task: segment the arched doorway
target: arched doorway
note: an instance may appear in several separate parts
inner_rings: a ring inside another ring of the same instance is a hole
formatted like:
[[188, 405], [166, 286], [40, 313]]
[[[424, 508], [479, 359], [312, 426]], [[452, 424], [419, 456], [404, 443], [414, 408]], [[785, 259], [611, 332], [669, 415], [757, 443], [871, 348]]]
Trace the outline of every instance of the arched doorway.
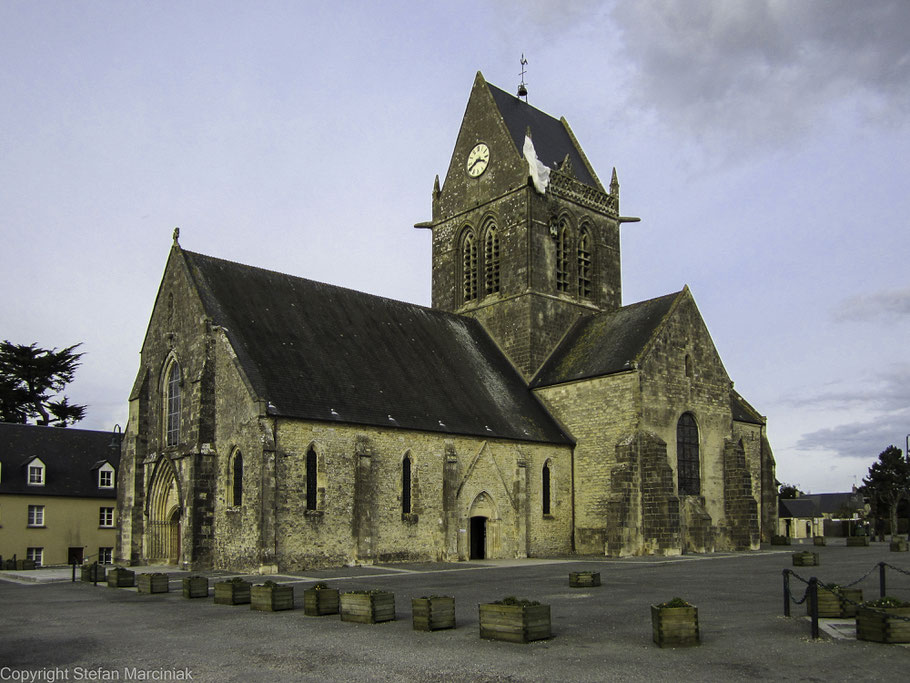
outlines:
[[497, 534], [495, 532], [497, 519], [499, 519], [495, 503], [489, 493], [484, 491], [478, 494], [471, 506], [469, 513], [469, 559], [486, 559], [498, 556]]
[[169, 459], [165, 457], [160, 460], [150, 483], [147, 501], [147, 525], [145, 539], [145, 559], [152, 563], [161, 563], [178, 564], [180, 560], [181, 536], [181, 505], [175, 470]]

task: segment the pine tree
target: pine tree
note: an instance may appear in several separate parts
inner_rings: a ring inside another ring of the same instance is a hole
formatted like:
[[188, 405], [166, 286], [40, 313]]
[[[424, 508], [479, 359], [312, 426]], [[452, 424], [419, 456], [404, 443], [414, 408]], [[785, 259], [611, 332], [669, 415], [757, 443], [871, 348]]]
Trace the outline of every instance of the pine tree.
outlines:
[[71, 404], [66, 397], [58, 398], [59, 393], [73, 380], [83, 354], [74, 352], [81, 344], [76, 344], [60, 350], [39, 348], [37, 344], [23, 345], [4, 341], [0, 346], [0, 421], [24, 424], [34, 420], [37, 425], [65, 427], [82, 419], [87, 408], [83, 405]]
[[869, 498], [876, 515], [888, 513], [890, 517], [892, 541], [897, 530], [898, 508], [899, 504], [910, 495], [910, 463], [899, 448], [892, 445], [879, 454], [877, 462], [869, 468], [868, 475], [864, 477], [862, 491]]

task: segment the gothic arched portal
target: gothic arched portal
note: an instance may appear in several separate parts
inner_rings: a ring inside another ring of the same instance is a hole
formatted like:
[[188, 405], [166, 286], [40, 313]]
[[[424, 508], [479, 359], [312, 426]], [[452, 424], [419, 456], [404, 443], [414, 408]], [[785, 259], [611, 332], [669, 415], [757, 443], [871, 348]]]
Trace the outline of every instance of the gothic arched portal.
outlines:
[[151, 562], [178, 564], [180, 560], [181, 512], [180, 498], [175, 469], [169, 458], [161, 457], [149, 485], [147, 501], [147, 521], [145, 539], [145, 555], [147, 560]]

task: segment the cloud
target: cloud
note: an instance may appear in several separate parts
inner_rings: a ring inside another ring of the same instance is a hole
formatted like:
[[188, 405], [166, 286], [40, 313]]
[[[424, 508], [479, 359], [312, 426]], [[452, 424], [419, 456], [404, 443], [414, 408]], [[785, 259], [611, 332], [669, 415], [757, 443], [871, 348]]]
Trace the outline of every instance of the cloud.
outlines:
[[910, 4], [902, 0], [806, 0], [798, 3], [790, 0], [694, 0], [683, 3], [666, 0], [641, 0], [615, 3], [612, 15], [624, 43], [624, 54], [638, 66], [632, 98], [640, 107], [657, 109], [662, 120], [707, 143], [731, 143], [780, 147], [814, 128], [820, 118], [831, 116], [847, 101], [871, 120], [901, 122], [910, 106]]
[[[827, 385], [831, 388], [819, 392], [791, 397], [786, 403], [804, 408], [808, 407], [830, 411], [848, 411], [861, 408], [867, 411], [882, 412], [891, 412], [900, 410], [910, 405], [910, 364], [893, 364], [857, 380], [851, 379]], [[906, 426], [910, 429], [910, 423]]]
[[894, 316], [903, 317], [910, 317], [910, 288], [892, 290], [886, 290], [864, 295], [859, 295], [843, 300], [833, 313], [835, 320], [839, 322], [866, 321], [881, 318], [893, 321]]
[[796, 444], [796, 450], [821, 450], [830, 451], [837, 458], [867, 458], [871, 461], [889, 445], [895, 445], [904, 450], [904, 436], [910, 431], [910, 407], [877, 417], [869, 421], [849, 423], [804, 434]]

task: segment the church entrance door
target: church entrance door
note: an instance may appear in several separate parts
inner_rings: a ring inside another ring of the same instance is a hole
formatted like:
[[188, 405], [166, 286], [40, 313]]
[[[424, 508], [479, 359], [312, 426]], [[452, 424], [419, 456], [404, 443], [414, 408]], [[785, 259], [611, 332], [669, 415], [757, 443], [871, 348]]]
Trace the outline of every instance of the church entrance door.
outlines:
[[486, 553], [487, 517], [479, 516], [470, 517], [470, 559], [486, 559]]
[[146, 523], [145, 546], [145, 558], [152, 563], [161, 563], [178, 564], [180, 560], [181, 538], [181, 512], [180, 499], [174, 466], [167, 458], [163, 458], [159, 463], [150, 483], [148, 497], [148, 519]]

